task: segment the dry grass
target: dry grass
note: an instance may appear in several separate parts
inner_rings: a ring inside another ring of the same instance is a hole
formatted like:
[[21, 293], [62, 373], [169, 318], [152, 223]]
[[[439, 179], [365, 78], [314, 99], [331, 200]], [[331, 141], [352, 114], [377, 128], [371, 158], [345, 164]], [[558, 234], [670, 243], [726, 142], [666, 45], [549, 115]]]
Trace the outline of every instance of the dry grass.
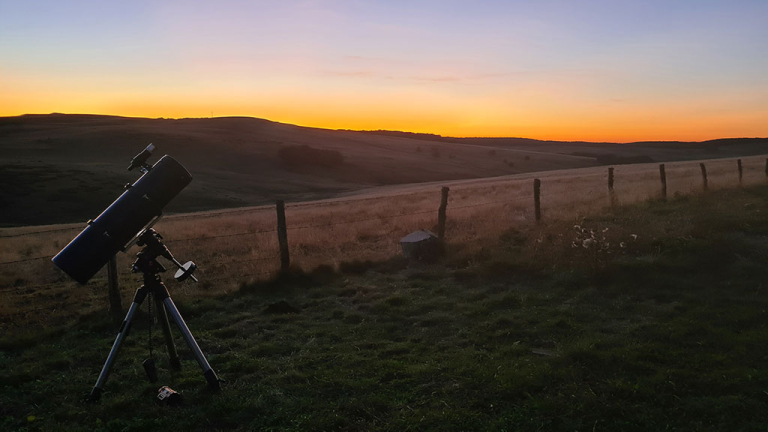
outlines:
[[[337, 268], [343, 262], [385, 260], [398, 254], [400, 238], [415, 229], [434, 229], [440, 197], [440, 184], [451, 186], [446, 234], [448, 241], [471, 251], [481, 248], [485, 240], [512, 229], [533, 226], [532, 174], [485, 179], [409, 186], [380, 195], [374, 194], [356, 198], [287, 205], [286, 212], [291, 257], [294, 265], [306, 270], [325, 264]], [[181, 298], [203, 297], [231, 292], [244, 283], [269, 278], [279, 266], [274, 207], [270, 206], [230, 212], [223, 211], [165, 217], [156, 227], [179, 260], [193, 259], [199, 266], [200, 283], [196, 285], [169, 283], [174, 295]], [[79, 287], [51, 264], [47, 257], [23, 262], [0, 265], [0, 329], [21, 326], [48, 326], [103, 308], [106, 304], [106, 273], [104, 269], [85, 287]], [[598, 212], [610, 203], [606, 182], [607, 167], [536, 173], [542, 182], [542, 211], [545, 221], [562, 220]], [[71, 230], [4, 238], [0, 245], [0, 263], [54, 255], [77, 233], [81, 225], [4, 229], [0, 234], [4, 236], [67, 228]], [[618, 204], [658, 198], [660, 189], [658, 164], [621, 165], [615, 168], [615, 199]], [[698, 161], [666, 163], [668, 197], [700, 192], [703, 186]], [[739, 185], [735, 159], [706, 160], [710, 189], [731, 188]], [[117, 257], [125, 303], [139, 284], [138, 277], [128, 272], [136, 249]], [[743, 158], [745, 185], [765, 182], [765, 156]]]

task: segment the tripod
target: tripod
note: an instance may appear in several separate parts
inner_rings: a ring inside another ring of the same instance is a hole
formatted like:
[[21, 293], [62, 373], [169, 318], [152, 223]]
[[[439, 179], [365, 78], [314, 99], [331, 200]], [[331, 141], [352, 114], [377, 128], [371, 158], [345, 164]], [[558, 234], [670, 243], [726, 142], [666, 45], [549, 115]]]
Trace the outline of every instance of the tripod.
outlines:
[[173, 262], [180, 269], [176, 274], [175, 278], [180, 281], [189, 277], [196, 281], [192, 273], [196, 268], [195, 263], [180, 264], [161, 241], [162, 236], [151, 228], [145, 231], [138, 237], [137, 245], [144, 247], [137, 255], [137, 260], [133, 263], [132, 272], [136, 273], [143, 272], [143, 285], [137, 290], [133, 300], [95, 385], [90, 394], [89, 399], [97, 402], [100, 398], [105, 384], [123, 341], [128, 333], [135, 314], [148, 295], [152, 295], [155, 299], [157, 312], [168, 350], [169, 361], [172, 368], [178, 370], [181, 366], [172, 335], [166, 311], [170, 314], [203, 371], [204, 376], [210, 388], [214, 390], [220, 390], [220, 381], [206, 359], [169, 294], [159, 275], [167, 270], [155, 258], [162, 256]]

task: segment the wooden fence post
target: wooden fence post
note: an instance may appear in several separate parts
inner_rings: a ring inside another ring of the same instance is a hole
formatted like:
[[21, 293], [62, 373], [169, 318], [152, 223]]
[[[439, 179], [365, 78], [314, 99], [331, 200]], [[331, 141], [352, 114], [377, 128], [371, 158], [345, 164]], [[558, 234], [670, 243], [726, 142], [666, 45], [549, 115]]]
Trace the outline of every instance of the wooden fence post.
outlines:
[[742, 160], [738, 158], [737, 163], [739, 179], [739, 185], [741, 185], [742, 184], [743, 174]]
[[538, 223], [541, 219], [541, 215], [540, 196], [540, 187], [541, 181], [538, 179], [534, 179], [534, 195], [535, 215], [535, 219]]
[[448, 202], [449, 187], [442, 187], [441, 192], [441, 202], [438, 213], [438, 237], [441, 241], [444, 240], [446, 219], [446, 210]]
[[703, 181], [703, 190], [706, 191], [708, 190], [708, 186], [707, 173], [706, 168], [704, 163], [700, 163], [700, 167]]
[[610, 202], [611, 207], [615, 204], [614, 181], [614, 168], [609, 166], [608, 171], [608, 187]]
[[108, 293], [110, 305], [109, 310], [114, 321], [119, 322], [124, 320], [121, 295], [119, 290], [119, 286], [116, 255], [113, 255], [108, 262], [107, 268], [108, 270]]
[[663, 200], [667, 200], [667, 185], [665, 169], [665, 164], [661, 164], [660, 163], [659, 168], [661, 183], [661, 195]]
[[277, 231], [280, 250], [281, 270], [284, 273], [288, 271], [290, 266], [290, 261], [287, 236], [287, 228], [286, 223], [284, 201], [282, 200], [276, 200], [277, 224]]

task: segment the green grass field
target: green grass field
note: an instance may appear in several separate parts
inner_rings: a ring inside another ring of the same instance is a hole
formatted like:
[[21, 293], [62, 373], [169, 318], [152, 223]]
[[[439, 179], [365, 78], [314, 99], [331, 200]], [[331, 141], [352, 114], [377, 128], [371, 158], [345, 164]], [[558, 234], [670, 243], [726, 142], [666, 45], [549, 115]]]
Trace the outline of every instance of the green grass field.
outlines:
[[[310, 274], [297, 274], [269, 283], [244, 287], [236, 294], [178, 303], [213, 368], [227, 381], [221, 394], [209, 394], [198, 368], [177, 332], [176, 342], [185, 365], [180, 373], [169, 373], [159, 328], [153, 332], [161, 382], [149, 385], [140, 364], [148, 355], [146, 314], [140, 315], [118, 360], [101, 402], [93, 405], [81, 402], [95, 381], [117, 330], [105, 313], [87, 315], [65, 327], [33, 333], [4, 334], [0, 340], [0, 430], [344, 430], [765, 430], [768, 423], [768, 293], [765, 286], [768, 255], [768, 186], [757, 186], [615, 208], [600, 216], [510, 230], [493, 243], [468, 253], [460, 244], [450, 244], [444, 261], [434, 265], [410, 265], [397, 261], [369, 265], [346, 263], [340, 273], [320, 269]], [[159, 385], [168, 385], [184, 394], [185, 404], [174, 408], [160, 406], [153, 401]], [[301, 311], [296, 314], [267, 314], [266, 306], [284, 300]]]

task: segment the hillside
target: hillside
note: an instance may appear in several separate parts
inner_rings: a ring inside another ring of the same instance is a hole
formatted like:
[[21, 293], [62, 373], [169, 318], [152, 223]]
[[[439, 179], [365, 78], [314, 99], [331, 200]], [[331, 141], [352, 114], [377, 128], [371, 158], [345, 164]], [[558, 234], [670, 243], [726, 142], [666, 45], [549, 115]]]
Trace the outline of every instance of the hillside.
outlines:
[[[281, 198], [291, 201], [327, 198], [378, 186], [476, 178], [594, 166], [606, 162], [605, 155], [618, 155], [632, 162], [691, 159], [765, 153], [767, 140], [740, 141], [736, 144], [698, 147], [680, 144], [679, 149], [660, 148], [655, 145], [631, 145], [547, 142], [509, 139], [454, 139], [425, 134], [337, 131], [302, 127], [253, 118], [171, 119], [151, 119], [88, 115], [50, 114], [0, 118], [0, 181], [4, 186], [0, 192], [0, 227], [84, 221], [95, 216], [118, 196], [123, 185], [136, 179], [138, 175], [126, 171], [129, 159], [149, 143], [155, 143], [160, 154], [171, 154], [189, 169], [195, 180], [166, 210], [170, 213], [265, 204]], [[286, 163], [280, 156], [281, 149], [301, 147], [339, 152], [342, 162], [335, 165], [317, 163], [312, 166]], [[608, 163], [623, 161], [609, 158]]]

